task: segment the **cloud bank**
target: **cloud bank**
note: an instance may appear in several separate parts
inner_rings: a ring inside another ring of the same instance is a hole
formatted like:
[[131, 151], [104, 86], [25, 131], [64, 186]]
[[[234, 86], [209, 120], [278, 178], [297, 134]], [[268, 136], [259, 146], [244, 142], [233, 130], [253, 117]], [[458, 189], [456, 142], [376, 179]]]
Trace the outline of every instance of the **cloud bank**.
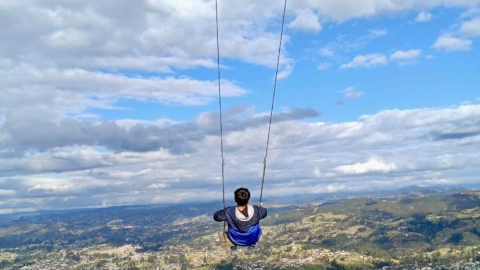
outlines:
[[[33, 137], [39, 127], [23, 125], [23, 130], [14, 136], [8, 123], [0, 129], [0, 142], [11, 147], [0, 155], [0, 195], [3, 199], [0, 208], [2, 212], [101, 205], [106, 199], [110, 205], [130, 203], [166, 202], [198, 199], [197, 193], [207, 194], [205, 199], [215, 199], [221, 196], [219, 141], [217, 130], [218, 119], [215, 113], [201, 114], [194, 122], [166, 124], [162, 126], [139, 124], [126, 128], [112, 122], [94, 124], [72, 120], [58, 123]], [[318, 113], [310, 109], [292, 109], [277, 113], [274, 117], [270, 157], [268, 167], [266, 192], [268, 196], [322, 192], [329, 192], [331, 185], [343, 185], [336, 191], [361, 190], [367, 188], [389, 188], [410, 185], [473, 183], [479, 180], [472, 176], [479, 172], [480, 146], [480, 105], [466, 105], [452, 108], [429, 108], [410, 110], [389, 110], [365, 116], [354, 122], [330, 123], [305, 121], [311, 117], [317, 117]], [[258, 192], [268, 118], [268, 114], [256, 113], [252, 107], [236, 107], [226, 113], [225, 141], [228, 193], [240, 185], [245, 185]]]

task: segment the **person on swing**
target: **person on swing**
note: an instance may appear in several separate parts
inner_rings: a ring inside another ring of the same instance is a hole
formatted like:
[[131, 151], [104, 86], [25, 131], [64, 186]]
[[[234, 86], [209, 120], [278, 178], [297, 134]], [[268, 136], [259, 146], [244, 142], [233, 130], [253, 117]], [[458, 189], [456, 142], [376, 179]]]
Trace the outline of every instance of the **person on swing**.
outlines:
[[237, 206], [233, 206], [227, 207], [214, 213], [214, 220], [218, 222], [227, 222], [228, 226], [228, 236], [233, 245], [232, 250], [236, 250], [238, 246], [246, 246], [250, 249], [254, 249], [261, 236], [262, 232], [259, 223], [259, 221], [267, 216], [267, 209], [260, 206], [253, 206], [249, 204], [251, 195], [248, 189], [244, 188], [239, 188], [234, 193], [234, 198]]

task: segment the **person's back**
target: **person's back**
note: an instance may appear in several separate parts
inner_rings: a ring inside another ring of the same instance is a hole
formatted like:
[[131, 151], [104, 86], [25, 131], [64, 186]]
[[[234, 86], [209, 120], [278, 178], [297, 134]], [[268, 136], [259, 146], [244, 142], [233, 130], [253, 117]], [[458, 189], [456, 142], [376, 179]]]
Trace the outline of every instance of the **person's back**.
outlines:
[[216, 212], [214, 215], [214, 220], [218, 222], [227, 222], [228, 226], [228, 235], [233, 244], [237, 246], [255, 246], [261, 236], [262, 232], [259, 223], [259, 221], [267, 216], [267, 209], [259, 206], [253, 206], [249, 204], [250, 198], [250, 192], [244, 188], [240, 188], [235, 191], [235, 201], [238, 206], [228, 207]]

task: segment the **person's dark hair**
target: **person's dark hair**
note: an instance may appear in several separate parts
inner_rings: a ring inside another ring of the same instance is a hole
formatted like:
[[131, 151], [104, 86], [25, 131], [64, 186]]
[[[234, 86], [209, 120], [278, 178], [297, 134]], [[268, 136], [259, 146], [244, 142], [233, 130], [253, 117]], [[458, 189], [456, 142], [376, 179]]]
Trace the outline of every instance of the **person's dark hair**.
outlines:
[[245, 206], [247, 205], [251, 195], [249, 190], [245, 188], [239, 188], [234, 192], [235, 200], [238, 206]]

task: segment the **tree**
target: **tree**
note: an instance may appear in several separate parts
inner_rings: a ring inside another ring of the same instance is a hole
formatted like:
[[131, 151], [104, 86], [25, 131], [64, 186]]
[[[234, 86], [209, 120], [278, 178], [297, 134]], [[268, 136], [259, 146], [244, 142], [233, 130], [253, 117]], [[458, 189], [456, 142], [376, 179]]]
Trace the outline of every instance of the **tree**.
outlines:
[[179, 261], [182, 265], [183, 264], [187, 262], [187, 258], [186, 257], [183, 253], [179, 255]]
[[152, 264], [154, 263], [156, 258], [154, 257], [156, 256], [150, 256], [148, 257], [148, 261], [151, 265]]

